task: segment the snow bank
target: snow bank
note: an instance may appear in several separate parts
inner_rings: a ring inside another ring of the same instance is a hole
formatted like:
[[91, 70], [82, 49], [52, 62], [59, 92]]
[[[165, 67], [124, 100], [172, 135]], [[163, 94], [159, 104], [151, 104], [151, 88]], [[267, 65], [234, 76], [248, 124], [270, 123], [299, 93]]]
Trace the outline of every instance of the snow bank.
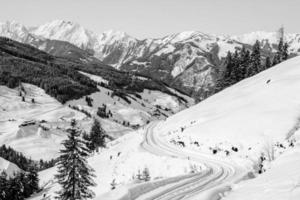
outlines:
[[254, 179], [233, 186], [232, 191], [223, 200], [241, 200], [239, 199], [248, 200], [258, 199], [271, 200], [281, 200], [285, 199], [294, 200], [298, 200], [300, 196], [300, 145], [299, 142], [296, 148], [285, 153], [272, 163], [271, 168], [266, 172], [260, 176]]

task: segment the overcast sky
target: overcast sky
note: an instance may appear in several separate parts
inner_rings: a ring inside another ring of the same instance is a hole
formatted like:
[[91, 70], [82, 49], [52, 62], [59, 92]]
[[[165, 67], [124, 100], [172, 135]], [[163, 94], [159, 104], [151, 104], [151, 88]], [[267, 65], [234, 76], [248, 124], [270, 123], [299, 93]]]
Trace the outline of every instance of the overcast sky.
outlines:
[[278, 29], [282, 23], [285, 27], [287, 32], [295, 32], [300, 33], [300, 0], [0, 0], [0, 21], [15, 20], [28, 26], [39, 25], [55, 19], [61, 19], [78, 22], [85, 27], [99, 33], [109, 29], [125, 31], [131, 35], [141, 39], [148, 37], [160, 37], [169, 34], [189, 30], [198, 30], [206, 33], [227, 34], [239, 34], [259, 30], [273, 31]]

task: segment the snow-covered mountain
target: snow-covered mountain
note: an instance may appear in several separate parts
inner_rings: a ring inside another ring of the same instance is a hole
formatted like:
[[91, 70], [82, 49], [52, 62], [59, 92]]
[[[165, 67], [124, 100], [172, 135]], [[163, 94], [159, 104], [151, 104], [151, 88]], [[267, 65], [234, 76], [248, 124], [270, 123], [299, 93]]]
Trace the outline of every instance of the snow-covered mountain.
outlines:
[[130, 52], [128, 52], [131, 47], [136, 45], [138, 41], [134, 38], [131, 37], [124, 32], [111, 30], [98, 34], [86, 29], [77, 23], [72, 22], [63, 20], [56, 20], [31, 29], [31, 33], [37, 36], [54, 40], [66, 41], [77, 46], [78, 47], [85, 50], [89, 50], [93, 51], [95, 57], [105, 61], [105, 63], [115, 66], [120, 66], [124, 62], [125, 56]]
[[[255, 44], [256, 40], [260, 41], [263, 45], [267, 45], [274, 50], [276, 44], [277, 46], [279, 38], [278, 34], [280, 33], [276, 32], [256, 31], [254, 32], [248, 33], [240, 35], [229, 37], [232, 39], [240, 42], [246, 44], [251, 44], [249, 45]], [[284, 33], [283, 37], [285, 42], [286, 41], [289, 45], [289, 51], [292, 53], [298, 54], [300, 50], [300, 34], [294, 33]]]
[[[81, 56], [81, 60], [90, 60], [92, 56], [102, 61], [103, 63], [125, 71], [142, 73], [140, 74], [161, 80], [169, 85], [198, 99], [203, 99], [212, 93], [219, 72], [222, 68], [222, 60], [226, 55], [227, 51], [233, 51], [245, 44], [252, 45], [257, 39], [262, 42], [264, 50], [271, 52], [275, 50], [278, 39], [276, 32], [266, 32], [260, 31], [237, 36], [220, 36], [194, 31], [187, 31], [170, 35], [160, 38], [150, 38], [142, 40], [136, 39], [121, 31], [107, 31], [99, 34], [85, 28], [78, 23], [62, 20], [56, 20], [36, 27], [28, 28], [15, 22], [7, 22], [0, 25], [0, 36], [8, 37], [32, 45], [49, 53], [59, 55], [62, 51], [65, 55], [69, 55], [70, 48], [62, 50], [61, 46], [66, 46], [68, 43], [58, 44], [56, 42], [63, 41], [72, 44], [78, 48], [72, 55], [77, 56], [79, 49], [85, 51], [87, 55]], [[285, 40], [289, 43], [291, 52], [297, 53], [300, 48], [300, 34], [285, 34]], [[55, 45], [49, 45], [49, 41], [56, 41]], [[55, 50], [60, 48], [60, 52]]]
[[6, 37], [10, 38], [19, 42], [26, 43], [31, 43], [35, 38], [28, 30], [25, 26], [15, 21], [8, 21], [4, 23], [1, 23], [0, 21], [0, 36]]

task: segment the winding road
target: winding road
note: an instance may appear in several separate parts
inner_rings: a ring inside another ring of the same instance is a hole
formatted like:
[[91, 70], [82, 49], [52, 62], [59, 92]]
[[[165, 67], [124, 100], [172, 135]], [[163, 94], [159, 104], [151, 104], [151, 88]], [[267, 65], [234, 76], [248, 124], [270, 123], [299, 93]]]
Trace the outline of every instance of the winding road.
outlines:
[[240, 180], [247, 172], [233, 163], [220, 158], [220, 157], [208, 155], [200, 152], [197, 152], [183, 148], [179, 148], [168, 142], [157, 132], [153, 130], [160, 122], [153, 122], [145, 128], [145, 137], [144, 141], [141, 145], [144, 149], [154, 154], [174, 157], [188, 159], [204, 164], [207, 169], [200, 173], [196, 173], [190, 177], [186, 177], [176, 181], [172, 181], [168, 182], [162, 186], [152, 189], [134, 199], [139, 200], [172, 200], [187, 199], [191, 200], [198, 199], [220, 199], [219, 193], [223, 192], [229, 189], [231, 184]]

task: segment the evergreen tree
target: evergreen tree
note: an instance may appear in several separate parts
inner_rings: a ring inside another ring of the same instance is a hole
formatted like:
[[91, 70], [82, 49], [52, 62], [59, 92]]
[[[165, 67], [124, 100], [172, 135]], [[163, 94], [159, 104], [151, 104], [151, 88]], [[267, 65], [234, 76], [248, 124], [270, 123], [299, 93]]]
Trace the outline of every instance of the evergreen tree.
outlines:
[[247, 68], [249, 64], [250, 60], [250, 52], [247, 50], [246, 49], [244, 45], [240, 53], [239, 58], [240, 62], [238, 68], [238, 77], [237, 81], [238, 81], [242, 80], [247, 77]]
[[231, 71], [231, 73], [229, 77], [228, 77], [230, 81], [229, 82], [230, 84], [228, 85], [232, 85], [236, 83], [237, 81], [238, 83], [240, 73], [239, 69], [240, 63], [240, 56], [238, 51], [236, 50], [234, 54], [232, 59], [233, 67]]
[[282, 58], [282, 60], [287, 60], [289, 56], [288, 51], [288, 47], [289, 47], [288, 43], [285, 43], [283, 47]]
[[105, 132], [103, 128], [101, 126], [100, 122], [98, 120], [94, 119], [94, 122], [89, 136], [90, 140], [90, 146], [89, 144], [90, 150], [95, 151], [95, 150], [98, 151], [98, 148], [101, 147], [105, 147]]
[[282, 58], [283, 51], [284, 47], [283, 38], [280, 38], [278, 45], [278, 52], [281, 58]]
[[[229, 85], [230, 85], [230, 76], [233, 69], [232, 55], [230, 51], [229, 50], [225, 59], [225, 63], [224, 64], [225, 66], [223, 71], [218, 79], [215, 89], [216, 91], [220, 91], [221, 90]], [[125, 123], [123, 120], [123, 125], [125, 125]]]
[[265, 69], [269, 69], [272, 65], [271, 62], [270, 57], [267, 57], [265, 63]]
[[87, 158], [90, 152], [86, 146], [86, 141], [82, 140], [80, 136], [82, 132], [78, 127], [77, 129], [76, 121], [72, 119], [71, 124], [71, 128], [67, 129], [68, 134], [68, 138], [62, 142], [64, 149], [60, 150], [61, 155], [60, 155], [58, 163], [58, 173], [56, 176], [58, 183], [62, 186], [62, 190], [57, 194], [60, 195], [56, 198], [63, 200], [75, 200], [90, 199], [94, 197], [94, 193], [88, 187], [96, 185], [92, 179], [94, 177], [93, 173], [93, 169], [89, 167], [87, 162]]
[[31, 188], [29, 184], [27, 182], [27, 178], [25, 174], [26, 173], [21, 172], [21, 173], [16, 174], [14, 178], [16, 178], [22, 186], [23, 190], [22, 191], [22, 196], [26, 198], [29, 197], [31, 197], [29, 196], [33, 193]]
[[272, 66], [274, 66], [280, 63], [281, 61], [280, 54], [277, 52], [274, 57], [273, 59]]
[[0, 199], [8, 199], [8, 186], [7, 175], [4, 170], [2, 173], [1, 171], [0, 178]]
[[9, 179], [7, 183], [7, 199], [18, 200], [24, 200], [24, 186], [22, 182], [21, 181], [21, 175], [19, 174], [15, 174], [14, 177], [10, 178]]
[[250, 59], [250, 63], [247, 72], [247, 77], [248, 77], [252, 76], [262, 71], [261, 62], [261, 61], [260, 44], [258, 40], [257, 40], [254, 45], [252, 51]]
[[284, 44], [283, 39], [284, 38], [281, 38], [278, 44], [278, 49], [275, 56], [273, 60], [273, 65], [280, 63], [285, 60], [287, 60], [289, 55], [288, 52], [288, 47], [289, 47], [287, 43], [285, 42]]
[[31, 167], [26, 178], [27, 182], [28, 187], [29, 185], [30, 190], [30, 194], [32, 194], [38, 191], [39, 190], [39, 186], [38, 185], [39, 181], [38, 174], [35, 168], [33, 167]]
[[[35, 178], [34, 179], [30, 178], [30, 174], [32, 174], [31, 172], [27, 173], [22, 172], [14, 174], [10, 177], [8, 177], [6, 173], [3, 171], [0, 175], [0, 199], [23, 200], [26, 198], [30, 197], [32, 194], [38, 190], [38, 182], [37, 173], [35, 173]], [[34, 184], [33, 185], [31, 180], [35, 180]]]

